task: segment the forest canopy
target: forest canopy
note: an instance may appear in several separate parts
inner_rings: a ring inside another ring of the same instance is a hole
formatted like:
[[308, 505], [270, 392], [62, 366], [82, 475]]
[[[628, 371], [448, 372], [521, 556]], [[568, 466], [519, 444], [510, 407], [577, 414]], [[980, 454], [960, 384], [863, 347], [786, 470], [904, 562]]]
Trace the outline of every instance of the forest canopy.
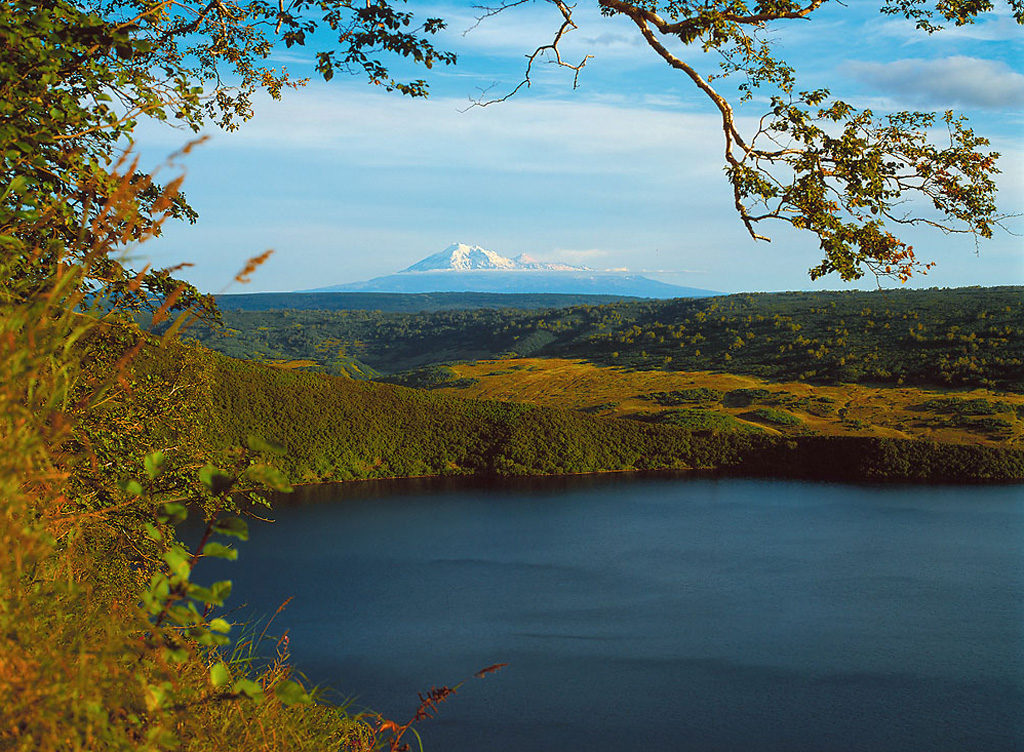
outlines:
[[[830, 0], [778, 0], [754, 2], [597, 0], [602, 16], [627, 18], [644, 44], [659, 58], [703, 93], [719, 115], [725, 171], [739, 218], [753, 240], [771, 240], [758, 229], [774, 220], [816, 234], [823, 259], [809, 271], [812, 280], [834, 272], [847, 282], [869, 273], [904, 280], [929, 268], [898, 235], [908, 226], [925, 225], [946, 233], [965, 233], [988, 239], [1004, 218], [995, 203], [998, 152], [987, 151], [989, 140], [974, 133], [963, 116], [949, 110], [939, 114], [906, 110], [881, 114], [851, 105], [825, 88], [806, 88], [800, 84], [800, 72], [779, 53], [774, 35], [785, 26], [810, 21]], [[900, 0], [879, 5], [879, 13], [911, 18], [923, 35], [938, 33], [948, 26], [965, 26], [997, 8], [995, 3], [969, 0]], [[565, 61], [559, 49], [566, 35], [575, 29], [576, 5], [559, 0], [544, 0], [557, 8], [563, 21], [551, 38], [529, 53], [522, 82], [507, 95], [477, 102], [483, 106], [504, 100], [530, 83], [535, 63], [546, 60], [571, 70], [577, 82], [589, 60]], [[755, 101], [768, 103], [755, 127], [741, 125], [735, 109], [739, 103]], [[525, 0], [502, 0], [498, 6], [484, 8], [483, 20], [529, 3]], [[1017, 24], [1024, 23], [1024, 7], [1019, 0], [1006, 0]], [[735, 96], [721, 81], [732, 77]], [[695, 62], [694, 51], [706, 53]]]

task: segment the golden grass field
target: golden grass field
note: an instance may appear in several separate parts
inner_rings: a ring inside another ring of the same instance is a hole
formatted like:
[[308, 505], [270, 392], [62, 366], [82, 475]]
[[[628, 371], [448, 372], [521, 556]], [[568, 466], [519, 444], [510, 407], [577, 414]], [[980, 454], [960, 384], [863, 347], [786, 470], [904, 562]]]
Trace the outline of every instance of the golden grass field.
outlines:
[[[819, 386], [797, 382], [770, 382], [754, 377], [708, 372], [637, 371], [595, 366], [583, 361], [529, 358], [488, 360], [452, 365], [458, 376], [479, 379], [471, 386], [441, 390], [461, 397], [520, 402], [579, 410], [604, 417], [645, 418], [657, 413], [681, 408], [710, 410], [727, 414], [739, 421], [773, 433], [815, 433], [823, 435], [866, 435], [883, 437], [926, 438], [938, 441], [1007, 446], [1024, 446], [1024, 395], [983, 389], [947, 390], [906, 387], [876, 387], [861, 385]], [[737, 389], [764, 389], [771, 393], [750, 406], [728, 406], [710, 401], [667, 408], [646, 395], [701, 387], [727, 393]], [[1005, 408], [989, 415], [1003, 425], [986, 428], [973, 417], [959, 420], [947, 411], [922, 408], [922, 403], [951, 396], [964, 400], [986, 399]], [[799, 419], [794, 425], [783, 425], [751, 415], [755, 408], [769, 406]]]

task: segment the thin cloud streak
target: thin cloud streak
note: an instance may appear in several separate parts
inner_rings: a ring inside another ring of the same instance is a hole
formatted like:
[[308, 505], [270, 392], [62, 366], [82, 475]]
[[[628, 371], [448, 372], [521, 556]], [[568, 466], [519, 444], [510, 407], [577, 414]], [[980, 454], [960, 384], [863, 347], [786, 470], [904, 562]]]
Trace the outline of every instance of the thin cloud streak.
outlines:
[[861, 81], [898, 97], [903, 102], [909, 101], [932, 106], [959, 105], [987, 109], [1001, 110], [1024, 107], [1024, 77], [1003, 63], [963, 56], [954, 56], [932, 60], [913, 58], [884, 63], [860, 61], [846, 63], [846, 72]]

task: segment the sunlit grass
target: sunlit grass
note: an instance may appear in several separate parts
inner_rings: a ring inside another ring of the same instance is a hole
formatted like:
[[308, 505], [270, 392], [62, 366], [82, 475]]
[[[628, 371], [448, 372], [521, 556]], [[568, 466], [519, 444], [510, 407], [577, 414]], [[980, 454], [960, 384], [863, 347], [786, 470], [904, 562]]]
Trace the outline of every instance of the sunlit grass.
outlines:
[[[771, 382], [754, 377], [712, 372], [645, 371], [600, 367], [577, 360], [529, 358], [479, 361], [452, 366], [458, 376], [466, 380], [467, 387], [443, 389], [460, 396], [572, 408], [599, 416], [648, 419], [681, 407], [659, 404], [652, 394], [693, 390], [716, 390], [726, 398], [718, 401], [695, 400], [689, 408], [710, 410], [771, 432], [931, 439], [942, 442], [1012, 446], [1024, 445], [1024, 395], [981, 389], [961, 390], [856, 385], [822, 386], [798, 382]], [[949, 406], [951, 397], [959, 401], [986, 400], [991, 407], [991, 414], [959, 415]], [[726, 395], [742, 389], [760, 389], [768, 393], [752, 402], [736, 406]], [[770, 421], [753, 413], [758, 409], [783, 411], [797, 421]]]

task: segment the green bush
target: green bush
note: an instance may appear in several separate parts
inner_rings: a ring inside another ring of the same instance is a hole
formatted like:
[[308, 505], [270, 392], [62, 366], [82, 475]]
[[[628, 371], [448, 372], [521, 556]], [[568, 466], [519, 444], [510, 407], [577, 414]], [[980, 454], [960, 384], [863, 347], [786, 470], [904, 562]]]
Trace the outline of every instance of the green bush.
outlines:
[[802, 425], [803, 421], [789, 412], [769, 407], [762, 407], [745, 414], [756, 420], [782, 426], [795, 426]]
[[723, 404], [729, 407], [745, 407], [769, 397], [770, 393], [767, 389], [759, 388], [741, 388], [730, 391], [724, 395]]
[[721, 402], [724, 396], [722, 391], [705, 387], [698, 387], [664, 392], [651, 393], [648, 397], [663, 406], [672, 406], [690, 403], [714, 403]]

